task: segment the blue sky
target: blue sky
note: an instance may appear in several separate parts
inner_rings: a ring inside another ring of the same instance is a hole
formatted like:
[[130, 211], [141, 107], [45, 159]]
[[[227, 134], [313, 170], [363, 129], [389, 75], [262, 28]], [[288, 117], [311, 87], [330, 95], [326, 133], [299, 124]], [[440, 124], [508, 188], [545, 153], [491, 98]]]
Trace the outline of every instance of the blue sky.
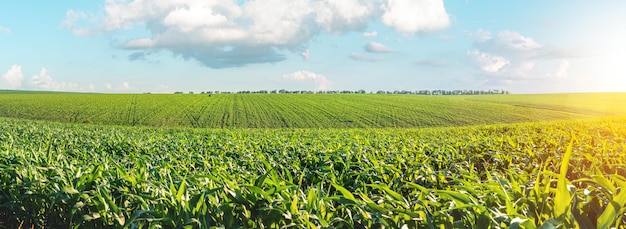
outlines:
[[178, 0], [24, 1], [0, 2], [0, 89], [9, 89], [125, 93], [190, 91], [289, 90], [358, 90], [487, 89], [504, 89], [516, 93], [537, 93], [626, 91], [626, 1], [540, 0], [521, 1], [359, 0]]

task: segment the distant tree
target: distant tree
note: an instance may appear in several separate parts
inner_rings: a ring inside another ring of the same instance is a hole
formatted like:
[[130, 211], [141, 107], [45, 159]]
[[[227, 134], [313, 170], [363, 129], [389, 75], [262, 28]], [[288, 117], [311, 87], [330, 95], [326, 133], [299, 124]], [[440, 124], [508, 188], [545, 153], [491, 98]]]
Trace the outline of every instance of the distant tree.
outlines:
[[[364, 94], [368, 93], [373, 94], [398, 94], [409, 95], [413, 94], [422, 95], [472, 95], [495, 94], [510, 94], [510, 91], [496, 89], [484, 90], [417, 90], [413, 91], [403, 90], [387, 91], [381, 90], [368, 92], [362, 89], [351, 91], [353, 90], [320, 90], [316, 91], [306, 90], [295, 90], [291, 91], [283, 89], [277, 90], [275, 89], [270, 91], [266, 90], [261, 90], [255, 91], [245, 90], [233, 92], [225, 91], [222, 92], [218, 91], [212, 91], [200, 92], [200, 94], [234, 94], [232, 93], [241, 94]], [[173, 94], [185, 94], [181, 91], [177, 91]], [[194, 91], [189, 91], [188, 94], [194, 94]], [[144, 94], [150, 94], [148, 92]]]

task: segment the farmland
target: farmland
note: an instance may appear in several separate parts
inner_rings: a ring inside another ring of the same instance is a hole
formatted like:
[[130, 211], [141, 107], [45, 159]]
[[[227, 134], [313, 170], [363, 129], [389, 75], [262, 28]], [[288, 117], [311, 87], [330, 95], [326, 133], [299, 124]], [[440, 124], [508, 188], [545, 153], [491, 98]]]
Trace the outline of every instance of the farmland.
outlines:
[[625, 224], [626, 192], [626, 118], [623, 94], [512, 95], [502, 96], [465, 96], [443, 97], [388, 95], [159, 95], [12, 94], [0, 94], [2, 117], [0, 122], [0, 228], [35, 227], [58, 228], [205, 228], [209, 227], [242, 228], [497, 228], [501, 227], [522, 228], [623, 228]]
[[556, 120], [626, 114], [626, 93], [588, 94], [569, 94], [540, 96], [532, 95], [481, 96], [428, 96], [406, 95], [348, 95], [336, 94], [332, 95], [238, 94], [200, 95], [143, 94], [135, 95], [100, 94], [32, 93], [0, 93], [0, 117], [7, 117], [64, 122], [135, 126], [225, 128], [305, 128], [424, 127], [457, 126]]

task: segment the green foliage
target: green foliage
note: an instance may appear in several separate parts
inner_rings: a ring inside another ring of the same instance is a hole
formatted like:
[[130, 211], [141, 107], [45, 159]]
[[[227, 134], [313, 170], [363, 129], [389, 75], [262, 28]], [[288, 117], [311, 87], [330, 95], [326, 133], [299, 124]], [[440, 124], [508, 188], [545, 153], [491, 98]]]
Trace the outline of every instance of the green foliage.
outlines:
[[626, 158], [626, 118], [605, 118], [586, 120], [448, 128], [414, 129], [195, 129], [141, 128], [68, 124], [7, 119], [0, 119], [0, 228], [320, 228], [624, 228], [626, 203]]
[[6, 117], [74, 123], [83, 123], [134, 126], [226, 128], [367, 128], [392, 127], [397, 128], [459, 126], [556, 120], [609, 115], [626, 115], [626, 93], [589, 94], [541, 95], [507, 95], [453, 96], [449, 97], [418, 95], [335, 94], [214, 94], [210, 96], [201, 94], [187, 95], [159, 94], [89, 94], [67, 93], [0, 93], [0, 117]]

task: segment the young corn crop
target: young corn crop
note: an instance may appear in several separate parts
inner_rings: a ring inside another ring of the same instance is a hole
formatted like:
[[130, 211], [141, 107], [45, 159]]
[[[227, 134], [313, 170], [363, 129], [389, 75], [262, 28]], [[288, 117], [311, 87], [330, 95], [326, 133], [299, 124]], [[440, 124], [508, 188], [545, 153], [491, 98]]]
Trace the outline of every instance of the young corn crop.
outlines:
[[216, 128], [405, 128], [478, 125], [558, 120], [605, 116], [626, 115], [626, 93], [569, 94], [551, 95], [448, 96], [398, 95], [355, 94], [219, 94], [210, 96], [197, 94], [191, 95], [156, 94], [105, 94], [31, 93], [0, 93], [0, 117], [4, 117], [74, 123], [134, 126]]
[[131, 127], [67, 124], [1, 118], [0, 123], [0, 228], [614, 228], [626, 228], [626, 118], [599, 118], [575, 121], [560, 121], [447, 128], [403, 129], [204, 129]]

